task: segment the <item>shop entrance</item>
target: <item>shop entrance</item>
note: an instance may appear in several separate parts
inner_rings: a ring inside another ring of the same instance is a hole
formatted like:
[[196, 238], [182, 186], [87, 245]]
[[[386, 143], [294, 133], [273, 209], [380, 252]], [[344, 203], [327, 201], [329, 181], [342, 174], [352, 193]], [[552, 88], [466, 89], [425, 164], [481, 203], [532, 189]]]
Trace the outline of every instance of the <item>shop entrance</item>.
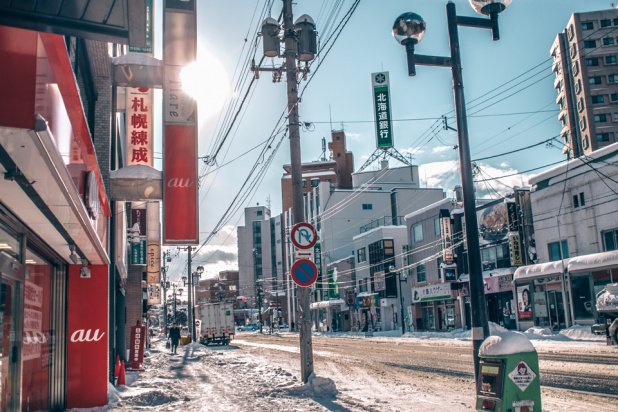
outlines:
[[19, 299], [22, 283], [0, 272], [0, 323], [2, 327], [0, 331], [0, 339], [1, 343], [0, 350], [0, 410], [7, 411], [20, 410], [20, 399], [19, 392], [21, 380], [20, 356], [21, 328], [18, 324], [20, 305]]
[[565, 315], [562, 292], [552, 290], [547, 292], [548, 296], [548, 304], [550, 323], [552, 330], [559, 330], [565, 328]]

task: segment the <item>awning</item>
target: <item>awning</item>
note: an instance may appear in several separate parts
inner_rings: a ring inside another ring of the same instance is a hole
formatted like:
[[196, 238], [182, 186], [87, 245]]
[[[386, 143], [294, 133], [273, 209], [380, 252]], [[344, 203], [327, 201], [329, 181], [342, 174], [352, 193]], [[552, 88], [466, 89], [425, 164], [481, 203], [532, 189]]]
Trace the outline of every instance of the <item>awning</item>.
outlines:
[[618, 268], [618, 251], [607, 252], [578, 256], [570, 259], [568, 263], [568, 269], [569, 273], [601, 270], [614, 268]]
[[562, 260], [519, 267], [514, 274], [514, 282], [525, 280], [529, 280], [551, 276], [561, 275], [566, 268], [570, 260], [569, 259]]

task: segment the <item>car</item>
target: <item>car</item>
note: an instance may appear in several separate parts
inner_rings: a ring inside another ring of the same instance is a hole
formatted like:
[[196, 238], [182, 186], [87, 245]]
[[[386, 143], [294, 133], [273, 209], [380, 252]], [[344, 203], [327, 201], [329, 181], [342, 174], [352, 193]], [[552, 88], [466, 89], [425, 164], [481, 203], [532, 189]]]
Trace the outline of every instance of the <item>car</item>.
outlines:
[[258, 328], [259, 327], [255, 324], [250, 324], [242, 326], [238, 329], [241, 331], [256, 331]]

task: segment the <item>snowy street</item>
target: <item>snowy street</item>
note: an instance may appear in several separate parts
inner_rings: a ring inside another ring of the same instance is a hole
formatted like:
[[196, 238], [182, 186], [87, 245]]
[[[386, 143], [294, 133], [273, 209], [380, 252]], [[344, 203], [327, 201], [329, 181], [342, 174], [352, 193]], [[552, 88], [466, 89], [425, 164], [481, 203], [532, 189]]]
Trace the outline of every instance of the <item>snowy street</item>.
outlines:
[[[299, 382], [298, 335], [293, 333], [262, 335], [256, 332], [240, 332], [230, 346], [204, 346], [197, 344], [180, 348], [178, 355], [170, 355], [161, 340], [154, 344], [144, 365], [145, 372], [127, 374], [127, 387], [111, 390], [109, 410], [120, 411], [151, 410], [225, 411], [229, 410], [256, 411], [379, 411], [434, 410], [473, 411], [475, 398], [472, 379], [472, 359], [469, 341], [464, 333], [417, 333], [401, 337], [376, 334], [373, 338], [353, 337], [348, 334], [314, 335], [313, 343], [316, 378], [311, 386], [304, 386]], [[606, 346], [600, 338], [574, 331], [569, 335], [547, 335], [541, 330], [530, 336], [540, 358], [543, 411], [583, 410], [618, 411], [618, 390], [615, 384], [618, 380], [618, 349]]]

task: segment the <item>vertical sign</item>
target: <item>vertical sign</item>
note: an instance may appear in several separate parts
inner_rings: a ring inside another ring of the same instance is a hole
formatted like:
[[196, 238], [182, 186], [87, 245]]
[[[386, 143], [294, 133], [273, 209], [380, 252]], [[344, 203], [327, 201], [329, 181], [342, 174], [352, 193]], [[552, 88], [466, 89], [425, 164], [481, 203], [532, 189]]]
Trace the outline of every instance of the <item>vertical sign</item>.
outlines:
[[149, 202], [146, 209], [147, 223], [147, 229], [146, 238], [147, 242], [146, 251], [146, 256], [148, 295], [148, 304], [161, 304], [161, 298], [160, 286], [161, 280], [161, 245], [160, 241], [159, 206], [159, 202]]
[[161, 280], [161, 251], [160, 244], [155, 241], [147, 241], [146, 252], [147, 280], [147, 284], [160, 284]]
[[141, 239], [139, 243], [131, 243], [131, 258], [130, 265], [147, 265], [146, 252], [147, 243], [145, 239]]
[[452, 239], [452, 235], [450, 213], [449, 209], [441, 209], [439, 214], [440, 218], [441, 239], [442, 243], [443, 253], [443, 260], [449, 264], [453, 262]]
[[154, 138], [153, 133], [153, 89], [126, 87], [126, 156], [125, 163], [127, 166], [132, 165], [146, 165], [152, 167], [153, 163], [154, 147], [153, 142]]
[[165, 0], [163, 44], [163, 59], [165, 66], [163, 93], [164, 148], [164, 173], [163, 198], [164, 210], [163, 243], [170, 245], [195, 245], [199, 244], [198, 221], [197, 152], [197, 105], [194, 99], [182, 91], [180, 73], [183, 67], [195, 62], [197, 45], [196, 24], [196, 0]]
[[69, 265], [68, 282], [67, 335], [68, 333], [66, 370], [67, 376], [67, 409], [80, 408], [90, 408], [107, 405], [108, 372], [108, 277], [109, 269], [107, 265], [89, 266], [91, 277], [87, 278], [80, 278], [80, 265]]
[[393, 135], [391, 115], [391, 107], [389, 89], [389, 72], [371, 73], [373, 92], [374, 113], [376, 128], [376, 142], [378, 148], [388, 148], [393, 147]]
[[139, 320], [137, 325], [131, 326], [131, 337], [129, 351], [129, 357], [128, 361], [131, 365], [129, 369], [136, 370], [140, 370], [144, 355], [144, 346], [146, 335], [146, 328], [142, 326]]
[[318, 275], [316, 283], [316, 287], [319, 291], [323, 289], [323, 283], [322, 285], [323, 280], [321, 250], [321, 245], [320, 243], [316, 243], [314, 247], [314, 263], [316, 264], [317, 268]]
[[385, 275], [384, 271], [379, 271], [374, 274], [374, 291], [381, 291], [385, 290]]
[[129, 46], [129, 52], [145, 53], [146, 54], [153, 55], [153, 0], [146, 0], [146, 44], [144, 48]]
[[510, 234], [509, 237], [510, 260], [512, 266], [520, 266], [523, 264], [522, 261], [521, 247], [520, 238], [518, 234]]

